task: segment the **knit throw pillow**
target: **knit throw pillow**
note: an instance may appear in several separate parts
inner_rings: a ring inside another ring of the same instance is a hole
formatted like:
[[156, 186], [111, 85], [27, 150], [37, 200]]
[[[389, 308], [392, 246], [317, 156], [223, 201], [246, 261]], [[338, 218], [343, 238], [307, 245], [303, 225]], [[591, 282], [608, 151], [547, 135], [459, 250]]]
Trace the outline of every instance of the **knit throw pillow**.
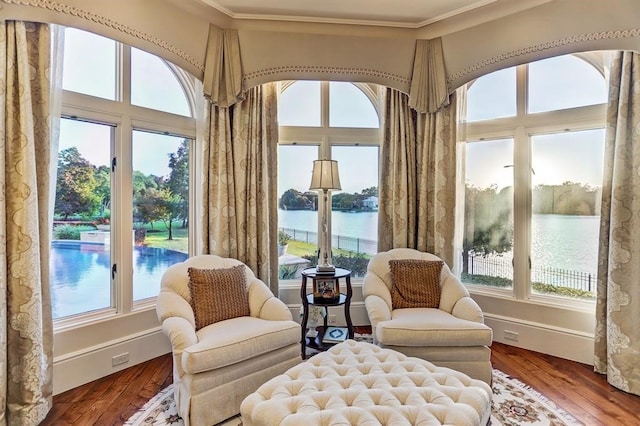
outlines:
[[224, 269], [206, 269], [188, 268], [189, 280], [189, 287], [191, 298], [191, 305], [194, 312], [196, 330], [217, 322], [250, 314], [244, 264]]
[[416, 259], [389, 260], [392, 285], [391, 293], [393, 309], [404, 308], [438, 308], [440, 301], [440, 275], [443, 265], [443, 261], [432, 261]]

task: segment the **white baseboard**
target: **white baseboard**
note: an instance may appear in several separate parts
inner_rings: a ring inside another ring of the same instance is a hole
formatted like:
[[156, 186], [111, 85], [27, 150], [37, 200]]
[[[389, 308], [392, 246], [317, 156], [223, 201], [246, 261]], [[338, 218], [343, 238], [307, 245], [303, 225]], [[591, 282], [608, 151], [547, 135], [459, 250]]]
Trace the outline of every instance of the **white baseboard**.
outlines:
[[485, 322], [493, 331], [493, 340], [502, 343], [586, 364], [593, 365], [594, 349], [594, 339], [592, 335], [574, 330], [564, 329], [539, 323], [532, 323], [513, 318], [500, 317], [485, 314]]
[[[152, 359], [170, 352], [171, 348], [167, 337], [166, 337], [159, 328], [143, 333], [126, 337], [116, 341], [106, 342], [98, 347], [94, 347], [78, 352], [55, 358], [53, 368], [53, 391], [55, 395], [141, 363]], [[112, 358], [124, 354], [128, 354], [128, 362], [112, 367]]]
[[[171, 351], [169, 341], [158, 327], [147, 331], [102, 344], [54, 358], [53, 375], [54, 391], [55, 395], [165, 354]], [[518, 319], [485, 314], [485, 323], [492, 328], [494, 341], [583, 363], [593, 366], [593, 336], [588, 334], [538, 323], [527, 322]], [[369, 322], [364, 302], [352, 302], [350, 312], [353, 324], [359, 326], [368, 325]], [[343, 306], [329, 308], [330, 315], [335, 315], [337, 325], [346, 325]], [[128, 353], [128, 362], [112, 367], [112, 358]], [[290, 304], [289, 308], [294, 319], [299, 322], [300, 318], [299, 314], [300, 304]], [[512, 337], [517, 337], [517, 341], [505, 339], [505, 332]]]
[[[586, 364], [593, 365], [593, 351], [594, 339], [592, 335], [574, 330], [560, 328], [540, 323], [528, 322], [515, 318], [500, 317], [495, 315], [485, 314], [485, 322], [493, 331], [493, 340], [502, 343]], [[364, 302], [353, 302], [350, 311], [353, 325], [370, 325]], [[342, 306], [330, 308], [330, 315], [335, 313], [337, 324], [342, 325], [346, 324], [344, 317], [344, 310]], [[288, 305], [294, 318], [299, 322], [299, 305]], [[517, 334], [517, 341], [505, 339], [505, 331]]]

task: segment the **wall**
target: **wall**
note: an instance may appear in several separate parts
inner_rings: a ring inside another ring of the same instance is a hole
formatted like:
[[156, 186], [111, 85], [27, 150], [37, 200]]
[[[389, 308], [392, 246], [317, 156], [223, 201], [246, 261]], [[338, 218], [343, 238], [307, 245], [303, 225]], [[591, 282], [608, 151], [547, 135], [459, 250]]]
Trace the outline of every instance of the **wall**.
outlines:
[[[604, 49], [637, 49], [640, 44], [640, 3], [636, 0], [592, 1], [576, 0], [521, 0], [517, 2], [501, 0], [492, 7], [500, 9], [500, 13], [458, 17], [450, 22], [417, 29], [317, 24], [281, 23], [273, 21], [235, 21], [200, 4], [181, 0], [0, 0], [0, 17], [55, 23], [89, 30], [160, 55], [201, 79], [209, 24], [238, 28], [240, 36], [243, 63], [250, 85], [272, 80], [326, 78], [375, 82], [406, 91], [410, 80], [414, 39], [442, 36], [449, 86], [453, 89], [480, 75], [502, 68], [544, 57], [578, 51]], [[55, 337], [54, 391], [57, 393], [167, 352], [168, 344], [161, 333], [153, 307], [149, 306], [126, 315], [113, 315], [88, 324], [58, 325]], [[475, 291], [474, 296], [485, 312], [488, 324], [494, 328], [496, 340], [584, 362], [592, 362], [593, 306], [566, 308], [541, 300], [518, 301], [507, 295], [498, 297]], [[284, 287], [282, 295], [291, 305], [296, 319], [299, 302], [295, 288]], [[130, 362], [113, 368], [110, 358], [129, 351]], [[360, 296], [354, 299], [354, 321], [361, 321], [364, 310]], [[519, 332], [519, 342], [504, 341], [504, 330]], [[523, 4], [534, 7], [522, 11]]]

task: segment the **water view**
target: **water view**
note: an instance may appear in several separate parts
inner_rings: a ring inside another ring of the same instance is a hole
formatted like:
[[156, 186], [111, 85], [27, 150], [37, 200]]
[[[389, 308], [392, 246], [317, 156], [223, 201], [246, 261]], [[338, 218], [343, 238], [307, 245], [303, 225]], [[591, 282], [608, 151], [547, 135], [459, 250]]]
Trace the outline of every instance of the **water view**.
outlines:
[[[599, 236], [599, 216], [560, 215], [556, 214], [535, 214], [532, 218], [532, 261], [534, 266], [549, 268], [569, 269], [595, 275], [597, 271], [597, 243]], [[377, 212], [364, 212], [354, 213], [338, 211], [332, 211], [332, 235], [335, 241], [337, 236], [365, 239], [377, 241]], [[279, 227], [304, 231], [315, 234], [317, 230], [317, 212], [308, 210], [279, 210]], [[506, 259], [511, 259], [513, 252], [507, 252], [501, 256]], [[370, 251], [360, 250], [366, 253]]]
[[[71, 241], [54, 241], [51, 246], [50, 257], [50, 279], [53, 319], [94, 310], [108, 308], [112, 299], [110, 282], [111, 264], [109, 246], [102, 244], [83, 243]], [[134, 301], [156, 296], [160, 288], [160, 279], [168, 266], [186, 259], [189, 255], [181, 252], [159, 248], [137, 246], [133, 248], [133, 271], [135, 278], [133, 293]]]

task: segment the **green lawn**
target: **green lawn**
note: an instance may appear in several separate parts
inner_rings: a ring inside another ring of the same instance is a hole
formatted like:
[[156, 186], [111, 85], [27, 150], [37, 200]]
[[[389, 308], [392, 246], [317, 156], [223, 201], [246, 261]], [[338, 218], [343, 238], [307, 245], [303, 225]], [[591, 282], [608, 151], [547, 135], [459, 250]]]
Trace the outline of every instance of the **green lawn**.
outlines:
[[170, 249], [175, 251], [188, 252], [188, 228], [181, 228], [181, 222], [173, 223], [172, 232], [173, 240], [168, 240], [168, 230], [164, 223], [165, 222], [155, 222], [153, 228], [148, 224], [144, 226], [147, 231], [144, 243], [146, 246], [160, 248]]

